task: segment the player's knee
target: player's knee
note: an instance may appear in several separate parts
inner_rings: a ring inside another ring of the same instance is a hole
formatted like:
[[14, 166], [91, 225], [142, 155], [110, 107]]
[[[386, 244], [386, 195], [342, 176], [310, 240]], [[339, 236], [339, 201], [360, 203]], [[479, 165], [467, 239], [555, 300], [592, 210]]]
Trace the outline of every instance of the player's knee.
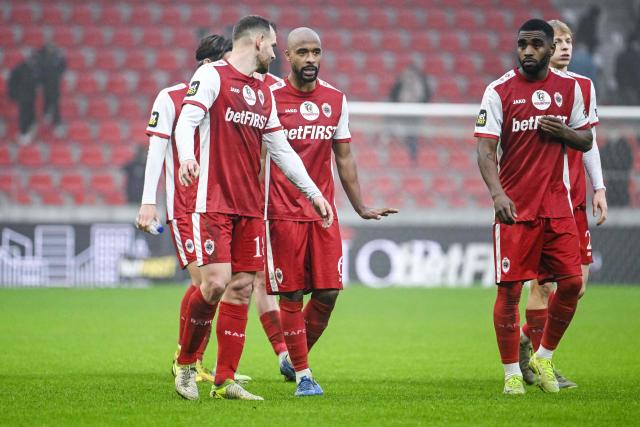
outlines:
[[214, 275], [202, 279], [201, 290], [204, 298], [207, 302], [211, 304], [219, 301], [221, 297], [225, 290], [226, 284], [223, 278]]
[[254, 281], [254, 277], [251, 275], [243, 275], [245, 274], [239, 276], [232, 279], [227, 286], [226, 292], [229, 298], [233, 300], [238, 304], [248, 304], [253, 290]]
[[566, 278], [558, 281], [557, 293], [572, 297], [578, 297], [582, 289], [582, 280], [581, 276], [574, 276], [572, 277]]
[[335, 305], [337, 299], [340, 292], [336, 289], [327, 289], [329, 290], [315, 291], [312, 294], [312, 298], [317, 300], [323, 304], [331, 306]]
[[584, 286], [582, 286], [578, 294], [578, 299], [581, 299], [584, 295], [586, 292], [586, 287]]
[[302, 302], [303, 300], [304, 295], [303, 291], [296, 291], [294, 292], [282, 293], [280, 294], [280, 298], [290, 302]]

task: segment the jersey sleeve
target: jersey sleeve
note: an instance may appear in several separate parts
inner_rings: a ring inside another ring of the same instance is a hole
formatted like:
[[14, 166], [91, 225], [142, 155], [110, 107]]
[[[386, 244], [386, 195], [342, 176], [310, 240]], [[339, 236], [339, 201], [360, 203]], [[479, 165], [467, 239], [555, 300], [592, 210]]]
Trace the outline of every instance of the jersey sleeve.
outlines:
[[597, 126], [599, 123], [596, 95], [595, 87], [592, 80], [590, 82], [590, 95], [589, 118], [589, 122], [592, 127]]
[[271, 92], [271, 100], [272, 106], [268, 120], [263, 132], [263, 134], [274, 132], [283, 129], [283, 128], [279, 120], [277, 112], [277, 108], [275, 98]]
[[161, 138], [170, 139], [175, 117], [175, 108], [172, 100], [167, 91], [163, 89], [157, 96], [154, 102], [150, 118], [145, 133], [149, 136], [157, 136]]
[[572, 109], [571, 114], [568, 125], [573, 129], [580, 130], [586, 129], [590, 128], [589, 123], [589, 119], [584, 102], [582, 92], [579, 85], [577, 81], [574, 80], [574, 97]]
[[347, 143], [351, 141], [351, 135], [349, 129], [349, 115], [347, 102], [345, 94], [343, 95], [342, 104], [341, 115], [334, 136], [334, 143]]
[[183, 104], [189, 104], [194, 105], [202, 109], [206, 112], [210, 109], [220, 91], [220, 75], [213, 64], [204, 64], [197, 69], [190, 82], [189, 87], [184, 99]]
[[474, 135], [476, 137], [482, 137], [496, 139], [500, 138], [502, 131], [503, 115], [502, 102], [500, 97], [494, 87], [488, 86], [485, 91], [481, 104], [480, 111], [476, 121]]

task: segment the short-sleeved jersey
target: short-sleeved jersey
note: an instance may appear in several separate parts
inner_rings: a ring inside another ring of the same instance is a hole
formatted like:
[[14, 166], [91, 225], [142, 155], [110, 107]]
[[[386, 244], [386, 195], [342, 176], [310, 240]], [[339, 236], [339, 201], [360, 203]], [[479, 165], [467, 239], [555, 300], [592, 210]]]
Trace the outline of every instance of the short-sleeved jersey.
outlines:
[[262, 217], [262, 207], [264, 203], [258, 177], [260, 169], [260, 154], [263, 134], [282, 129], [277, 117], [269, 87], [260, 79], [245, 75], [237, 70], [227, 62], [223, 60], [202, 65], [193, 76], [183, 103], [197, 106], [205, 111], [205, 116], [199, 126], [200, 150], [200, 173], [195, 205], [195, 212], [214, 212], [254, 217]]
[[[186, 216], [192, 209], [187, 206], [195, 193], [195, 186], [185, 187], [180, 184], [177, 172], [179, 168], [179, 160], [174, 135], [175, 127], [182, 108], [182, 102], [188, 88], [187, 83], [180, 83], [160, 91], [153, 104], [151, 116], [146, 129], [146, 133], [149, 137], [153, 135], [169, 140], [164, 162], [166, 195], [167, 221], [180, 218]], [[195, 150], [196, 159], [199, 159], [199, 148], [196, 143]]]
[[[271, 89], [276, 102], [278, 116], [287, 136], [288, 141], [301, 158], [310, 176], [327, 200], [334, 201], [334, 186], [332, 170], [332, 148], [334, 143], [349, 143], [351, 139], [348, 124], [349, 119], [346, 98], [342, 92], [322, 80], [318, 79], [315, 89], [310, 92], [302, 92], [296, 89], [286, 79], [272, 85]], [[269, 178], [265, 184], [269, 192], [267, 215], [269, 219], [304, 221], [314, 221], [320, 219], [311, 205], [275, 164], [271, 164]], [[335, 214], [336, 212], [335, 203], [331, 203]]]
[[569, 194], [569, 181], [566, 151], [564, 144], [539, 130], [538, 122], [541, 117], [549, 115], [561, 118], [572, 129], [589, 129], [589, 123], [580, 88], [576, 79], [552, 69], [543, 81], [529, 81], [515, 68], [486, 87], [475, 128], [475, 136], [499, 139], [498, 154], [499, 178], [505, 192], [515, 205], [519, 222], [530, 221], [540, 218], [554, 218], [569, 217], [573, 215]]
[[267, 73], [263, 75], [263, 79], [266, 85], [270, 86], [278, 82], [284, 80], [279, 77], [271, 73]]
[[[586, 194], [587, 190], [585, 169], [583, 163], [583, 152], [569, 148], [567, 153], [571, 188], [570, 191], [572, 203], [574, 207], [584, 208], [586, 205]], [[597, 113], [597, 106], [595, 89], [592, 81], [587, 77], [571, 72], [566, 72], [578, 82], [581, 89], [586, 109], [589, 114], [589, 122], [592, 128], [599, 124], [599, 119]]]

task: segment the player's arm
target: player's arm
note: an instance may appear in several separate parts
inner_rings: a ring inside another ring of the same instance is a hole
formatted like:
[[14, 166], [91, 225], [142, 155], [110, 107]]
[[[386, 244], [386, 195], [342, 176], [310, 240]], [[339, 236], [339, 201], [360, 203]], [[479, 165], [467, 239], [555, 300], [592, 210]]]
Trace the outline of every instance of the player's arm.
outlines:
[[171, 135], [173, 122], [175, 118], [175, 112], [172, 101], [165, 91], [161, 91], [154, 102], [150, 119], [145, 133], [149, 136], [149, 145], [145, 170], [145, 174], [141, 206], [137, 215], [136, 224], [139, 229], [146, 230], [154, 220], [159, 221], [156, 209], [156, 197], [159, 179], [161, 175], [169, 139]]
[[194, 136], [195, 130], [200, 124], [219, 93], [220, 87], [220, 78], [216, 69], [210, 64], [203, 64], [195, 73], [191, 80], [189, 88], [183, 102], [183, 107], [176, 126], [175, 132], [176, 144], [180, 162], [179, 178], [182, 185], [190, 185], [199, 174], [199, 166], [195, 158], [194, 143]]
[[516, 208], [514, 204], [504, 191], [499, 179], [497, 160], [497, 151], [498, 139], [486, 137], [477, 137], [477, 162], [482, 176], [488, 188], [494, 204], [495, 213], [502, 223], [511, 224], [515, 223], [517, 218]]
[[593, 145], [591, 149], [583, 155], [583, 164], [588, 174], [594, 191], [594, 195], [592, 200], [593, 214], [595, 217], [599, 210], [599, 216], [597, 221], [597, 225], [601, 225], [606, 221], [608, 212], [608, 207], [605, 194], [606, 188], [604, 184], [600, 155], [596, 139], [596, 135], [595, 128], [592, 128], [593, 134]]
[[558, 118], [549, 116], [542, 117], [539, 122], [539, 127], [541, 131], [549, 134], [570, 147], [579, 151], [586, 152], [591, 149], [593, 141], [593, 135], [590, 129], [588, 114], [586, 110], [581, 89], [576, 81], [574, 84], [574, 100], [571, 114], [568, 125]]

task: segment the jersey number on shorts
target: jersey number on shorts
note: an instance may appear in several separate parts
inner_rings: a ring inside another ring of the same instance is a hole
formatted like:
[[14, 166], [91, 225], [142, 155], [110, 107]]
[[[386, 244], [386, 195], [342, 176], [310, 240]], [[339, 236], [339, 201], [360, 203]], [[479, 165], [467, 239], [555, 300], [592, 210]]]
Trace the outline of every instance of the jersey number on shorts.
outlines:
[[254, 258], [258, 258], [263, 256], [263, 250], [262, 250], [264, 246], [264, 240], [259, 236], [257, 236], [254, 240], [256, 243], [256, 253], [254, 256]]

